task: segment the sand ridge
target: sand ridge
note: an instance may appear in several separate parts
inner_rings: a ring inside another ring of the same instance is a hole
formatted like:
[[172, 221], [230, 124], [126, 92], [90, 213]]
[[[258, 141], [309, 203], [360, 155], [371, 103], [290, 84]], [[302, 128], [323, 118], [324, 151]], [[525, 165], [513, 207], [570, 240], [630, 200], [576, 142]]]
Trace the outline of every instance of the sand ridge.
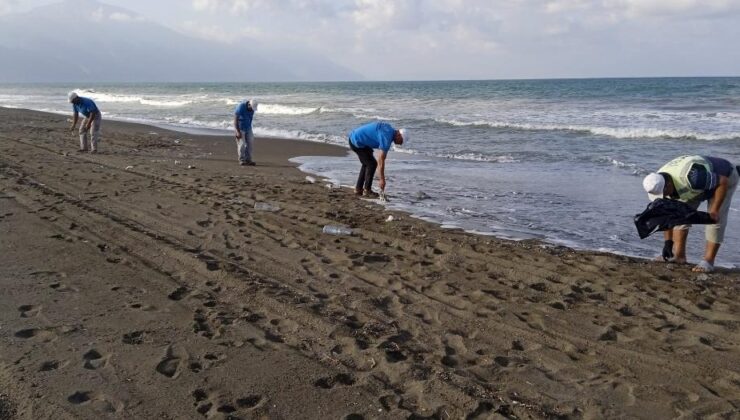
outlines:
[[[258, 168], [236, 166], [233, 141], [218, 137], [205, 138], [130, 124], [104, 122], [101, 155], [78, 154], [62, 116], [5, 109], [0, 110], [0, 304], [3, 320], [0, 341], [0, 408], [7, 407], [21, 418], [149, 418], [484, 418], [733, 417], [740, 407], [740, 319], [737, 271], [698, 276], [683, 267], [525, 242], [509, 242], [442, 229], [395, 212], [393, 222], [374, 204], [305, 180], [285, 159], [292, 155], [344, 153], [341, 149], [297, 142], [258, 139], [255, 150]], [[351, 238], [323, 235], [324, 224], [347, 224], [356, 230]], [[275, 213], [254, 210], [257, 201], [280, 206]]]

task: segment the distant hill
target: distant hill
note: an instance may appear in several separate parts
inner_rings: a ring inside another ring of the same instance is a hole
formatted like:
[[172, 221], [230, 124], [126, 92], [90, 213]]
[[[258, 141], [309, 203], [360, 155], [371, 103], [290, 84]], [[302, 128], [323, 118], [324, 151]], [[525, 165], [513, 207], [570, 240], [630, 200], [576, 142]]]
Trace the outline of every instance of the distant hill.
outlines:
[[90, 0], [66, 0], [60, 3], [40, 7], [26, 13], [0, 16], [0, 82], [157, 82], [294, 81], [359, 80], [361, 76], [318, 55], [302, 52], [260, 52], [246, 44], [229, 45], [188, 37], [127, 10]]

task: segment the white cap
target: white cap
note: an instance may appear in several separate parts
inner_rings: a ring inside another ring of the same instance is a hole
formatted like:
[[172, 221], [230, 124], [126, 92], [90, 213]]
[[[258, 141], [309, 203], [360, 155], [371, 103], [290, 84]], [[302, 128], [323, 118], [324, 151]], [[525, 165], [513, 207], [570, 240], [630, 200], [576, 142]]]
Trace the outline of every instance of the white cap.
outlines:
[[403, 144], [406, 145], [407, 145], [409, 138], [409, 134], [407, 129], [403, 128], [401, 129], [399, 129], [399, 134], [400, 133], [403, 140]]
[[70, 103], [74, 101], [74, 100], [78, 98], [78, 94], [74, 91], [70, 91], [68, 95], [68, 99]]
[[254, 112], [256, 112], [257, 111], [258, 103], [255, 99], [250, 99], [248, 102], [248, 103], [251, 107]]
[[665, 185], [665, 181], [664, 177], [660, 174], [656, 173], [651, 173], [643, 179], [643, 187], [648, 194], [650, 201], [653, 201], [659, 198], [663, 198], [663, 192]]

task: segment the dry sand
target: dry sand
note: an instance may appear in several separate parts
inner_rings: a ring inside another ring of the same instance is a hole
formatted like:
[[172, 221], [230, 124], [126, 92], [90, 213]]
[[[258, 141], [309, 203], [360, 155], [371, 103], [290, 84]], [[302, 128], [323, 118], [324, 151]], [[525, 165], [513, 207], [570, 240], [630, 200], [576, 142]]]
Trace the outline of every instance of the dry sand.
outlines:
[[[383, 222], [389, 213], [345, 190], [328, 190], [323, 183], [310, 184], [286, 159], [294, 155], [347, 153], [339, 148], [303, 142], [258, 139], [255, 147], [257, 167], [238, 167], [233, 139], [221, 137], [200, 137], [138, 125], [104, 121], [101, 155], [80, 154], [63, 116], [0, 108], [0, 419], [196, 418], [366, 418], [737, 418], [740, 405], [740, 273], [724, 271], [709, 275], [695, 275], [686, 267], [524, 242], [511, 242], [446, 230], [395, 212], [395, 222]], [[354, 237], [322, 235], [322, 226], [339, 222], [356, 228]], [[281, 206], [280, 212], [258, 212], [252, 206], [261, 200]]]

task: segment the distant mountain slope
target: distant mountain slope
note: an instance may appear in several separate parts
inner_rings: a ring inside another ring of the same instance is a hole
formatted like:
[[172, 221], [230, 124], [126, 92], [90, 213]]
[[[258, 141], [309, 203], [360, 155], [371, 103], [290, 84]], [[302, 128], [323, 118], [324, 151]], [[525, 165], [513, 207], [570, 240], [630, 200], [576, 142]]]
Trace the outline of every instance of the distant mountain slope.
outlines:
[[39, 8], [26, 13], [0, 16], [0, 82], [138, 82], [235, 81], [360, 80], [361, 76], [332, 62], [324, 57], [306, 53], [272, 53], [258, 52], [246, 45], [227, 45], [189, 37], [155, 23], [127, 10], [103, 4], [93, 0], [68, 0]]

